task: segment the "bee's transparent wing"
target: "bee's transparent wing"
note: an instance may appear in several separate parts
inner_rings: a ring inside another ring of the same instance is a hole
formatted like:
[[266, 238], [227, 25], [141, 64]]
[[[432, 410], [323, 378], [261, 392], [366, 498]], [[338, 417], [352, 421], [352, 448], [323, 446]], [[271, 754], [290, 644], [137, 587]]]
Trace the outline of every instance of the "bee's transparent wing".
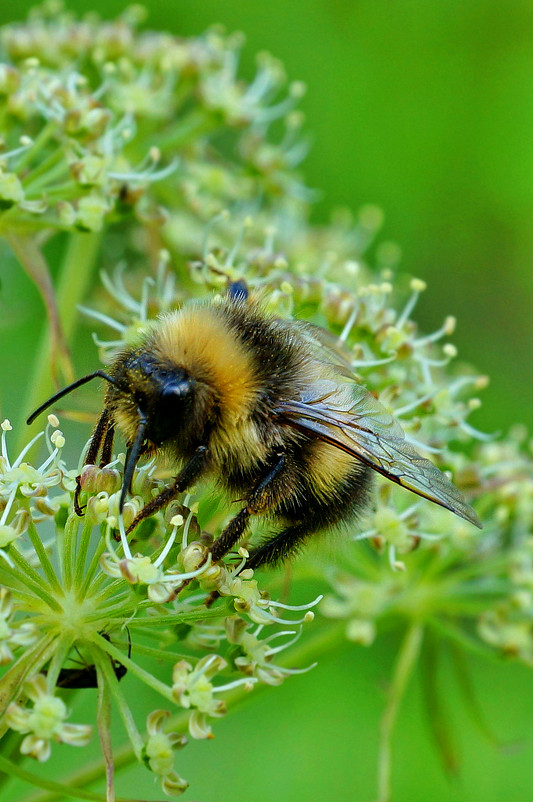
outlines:
[[345, 345], [340, 343], [338, 338], [329, 331], [317, 325], [300, 321], [291, 321], [292, 328], [297, 327], [300, 335], [306, 342], [307, 347], [318, 361], [334, 366], [336, 372], [345, 379], [354, 381], [354, 373], [351, 361], [353, 356]]
[[301, 401], [289, 401], [280, 403], [276, 411], [286, 424], [328, 443], [356, 457], [387, 478], [417, 494], [439, 504], [480, 528], [481, 524], [473, 509], [468, 505], [462, 494], [440, 469], [421, 455], [406, 441], [404, 432], [400, 425], [374, 397], [361, 385], [354, 383], [338, 385], [329, 381], [318, 381], [302, 397]]

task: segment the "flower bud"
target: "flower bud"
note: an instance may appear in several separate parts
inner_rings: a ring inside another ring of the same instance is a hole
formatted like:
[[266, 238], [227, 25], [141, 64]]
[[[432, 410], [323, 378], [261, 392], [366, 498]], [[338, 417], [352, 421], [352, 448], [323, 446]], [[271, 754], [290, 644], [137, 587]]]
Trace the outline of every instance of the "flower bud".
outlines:
[[210, 592], [218, 589], [224, 581], [226, 577], [226, 571], [224, 567], [220, 565], [212, 565], [204, 571], [198, 578], [199, 583], [202, 590]]
[[241, 641], [243, 633], [246, 631], [248, 625], [246, 621], [239, 616], [228, 616], [225, 620], [225, 628], [228, 641], [233, 644], [237, 644]]
[[196, 541], [192, 541], [180, 554], [179, 559], [183, 568], [186, 573], [193, 571], [200, 567], [206, 556], [207, 552], [206, 547]]
[[101, 230], [104, 218], [109, 210], [109, 204], [104, 198], [97, 195], [89, 195], [81, 198], [78, 203], [76, 221], [76, 225], [79, 230], [87, 232], [97, 232]]
[[106, 168], [106, 160], [100, 156], [88, 155], [81, 160], [70, 165], [70, 171], [75, 180], [83, 187], [101, 186], [107, 181]]
[[27, 531], [31, 518], [30, 514], [27, 510], [23, 509], [19, 509], [15, 514], [11, 523], [11, 524], [16, 531], [18, 536]]
[[80, 486], [82, 490], [90, 494], [97, 493], [100, 488], [98, 486], [98, 481], [101, 470], [96, 465], [88, 464], [83, 467], [80, 477]]
[[353, 619], [348, 622], [346, 629], [346, 635], [348, 639], [353, 642], [368, 646], [372, 644], [375, 638], [376, 632], [375, 624], [371, 620]]
[[17, 531], [13, 526], [6, 524], [0, 524], [0, 548], [4, 548], [16, 539], [20, 535]]
[[136, 496], [138, 495], [146, 501], [150, 500], [150, 492], [152, 489], [154, 483], [147, 470], [142, 468], [134, 470], [131, 486], [132, 495]]
[[6, 173], [0, 172], [0, 210], [5, 210], [10, 208], [14, 205], [23, 201], [24, 199], [24, 190], [18, 177], [13, 173]]
[[[140, 510], [139, 506], [134, 500], [130, 500], [124, 505], [123, 512], [123, 519], [125, 528], [128, 529], [133, 522], [135, 518]], [[118, 494], [115, 494], [114, 498], [117, 498]]]
[[96, 477], [96, 488], [97, 492], [103, 491], [111, 495], [119, 491], [122, 485], [122, 476], [117, 469], [106, 467], [98, 470], [98, 474]]
[[96, 495], [88, 499], [87, 506], [87, 515], [92, 522], [96, 524], [102, 523], [106, 519], [109, 508], [109, 498], [108, 494], [104, 492], [101, 492]]
[[55, 516], [59, 508], [59, 504], [51, 502], [50, 498], [46, 497], [36, 498], [34, 505], [37, 511], [43, 515], [47, 517], [51, 517]]
[[66, 201], [58, 201], [56, 208], [60, 224], [67, 228], [74, 226], [76, 219], [76, 212], [73, 206]]

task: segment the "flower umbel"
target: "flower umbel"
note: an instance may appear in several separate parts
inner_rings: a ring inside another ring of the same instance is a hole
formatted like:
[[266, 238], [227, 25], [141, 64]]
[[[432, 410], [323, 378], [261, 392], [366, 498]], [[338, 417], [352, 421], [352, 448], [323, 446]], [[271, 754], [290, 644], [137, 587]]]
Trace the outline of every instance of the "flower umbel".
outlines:
[[[183, 733], [165, 734], [162, 727], [167, 714], [156, 711], [148, 719], [148, 738], [146, 742], [134, 723], [136, 716], [120, 683], [127, 671], [184, 712], [180, 720], [194, 738], [213, 738], [209, 719], [221, 717], [227, 709], [224, 697], [228, 691], [249, 691], [257, 681], [270, 681], [268, 674], [242, 677], [219, 653], [191, 660], [178, 659], [181, 640], [194, 644], [194, 631], [198, 628], [200, 642], [205, 624], [215, 627], [223, 637], [227, 608], [222, 604], [206, 610], [207, 592], [198, 594], [185, 582], [212, 570], [205, 544], [187, 539], [199, 530], [195, 515], [197, 502], [172, 515], [158, 513], [149, 538], [138, 543], [142, 550], [133, 557], [126, 539], [113, 546], [111, 535], [114, 525], [123, 523], [111, 497], [106, 494], [106, 512], [99, 521], [87, 513], [83, 522], [71, 511], [76, 471], [67, 469], [59, 453], [66, 443], [57, 419], [52, 415], [46, 429], [33, 440], [45, 440], [49, 454], [37, 469], [24, 461], [28, 448], [12, 461], [9, 452], [10, 423], [3, 423], [0, 489], [4, 497], [2, 523], [18, 536], [4, 540], [4, 587], [0, 587], [0, 651], [2, 662], [11, 668], [0, 681], [6, 725], [25, 736], [20, 745], [21, 753], [46, 762], [52, 755], [54, 742], [82, 746], [88, 742], [92, 726], [67, 724], [68, 709], [60, 694], [62, 688], [97, 688], [103, 700], [112, 697], [125, 720], [133, 754], [160, 777], [164, 793], [181, 794], [188, 785], [172, 768], [171, 750], [186, 743]], [[156, 665], [162, 655], [175, 664], [171, 683], [139, 666], [134, 658], [137, 648], [146, 657], [152, 654]], [[85, 493], [95, 492], [99, 486], [115, 482], [114, 467], [89, 472], [85, 469]], [[174, 633], [163, 652], [137, 639], [136, 630], [162, 637], [171, 625]], [[110, 758], [105, 722], [109, 714], [109, 701], [102, 704], [97, 723], [107, 765]], [[251, 598], [262, 600], [270, 626], [279, 623], [266, 609], [276, 604], [254, 582]], [[54, 523], [56, 532], [44, 547], [36, 528]], [[242, 607], [243, 585], [233, 580], [234, 604]], [[134, 476], [131, 486], [146, 489], [145, 468], [138, 469], [142, 477]], [[24, 696], [34, 704], [31, 708], [14, 699]], [[225, 682], [213, 683], [214, 675], [229, 675]], [[226, 587], [224, 595], [232, 595], [232, 587]], [[241, 609], [253, 610], [251, 601]], [[13, 671], [20, 682], [12, 684]]]

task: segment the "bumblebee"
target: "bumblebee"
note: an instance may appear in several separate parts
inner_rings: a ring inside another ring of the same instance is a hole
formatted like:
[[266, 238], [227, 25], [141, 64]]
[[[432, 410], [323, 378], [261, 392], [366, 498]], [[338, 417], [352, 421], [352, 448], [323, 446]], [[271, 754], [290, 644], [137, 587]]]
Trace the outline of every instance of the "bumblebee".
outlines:
[[[110, 463], [115, 430], [121, 431], [127, 445], [120, 509], [124, 504], [139, 457], [164, 454], [180, 469], [173, 481], [138, 514], [126, 533], [132, 532], [142, 519], [156, 512], [204, 476], [213, 475], [229, 496], [244, 503], [210, 548], [213, 563], [223, 558], [245, 535], [252, 515], [271, 519], [275, 531], [251, 551], [246, 567], [254, 569], [292, 557], [312, 534], [351, 523], [369, 501], [374, 471], [480, 527], [478, 518], [461, 493], [436, 466], [421, 456], [406, 440], [402, 427], [351, 374], [347, 361], [327, 343], [327, 333], [311, 325], [271, 317], [241, 282], [234, 282], [222, 300], [186, 304], [180, 309], [161, 316], [136, 344], [119, 353], [107, 372], [98, 370], [57, 393], [30, 416], [28, 422], [61, 397], [97, 376], [108, 382], [103, 411], [93, 432], [86, 458], [87, 463]], [[80, 514], [78, 485], [75, 510]]]

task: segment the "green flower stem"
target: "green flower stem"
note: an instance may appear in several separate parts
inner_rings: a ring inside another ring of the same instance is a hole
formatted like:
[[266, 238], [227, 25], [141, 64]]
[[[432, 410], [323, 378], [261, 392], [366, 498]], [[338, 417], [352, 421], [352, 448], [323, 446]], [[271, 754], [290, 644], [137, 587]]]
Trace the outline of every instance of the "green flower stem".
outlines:
[[[48, 122], [41, 130], [40, 132], [34, 140], [32, 145], [23, 153], [18, 157], [16, 164], [16, 169], [20, 175], [38, 154], [51, 137], [56, 129], [56, 125], [55, 122]], [[42, 169], [43, 161], [39, 165], [39, 169]], [[31, 171], [29, 175], [30, 177], [33, 173]]]
[[57, 639], [54, 651], [47, 674], [47, 689], [50, 694], [54, 694], [56, 683], [61, 669], [73, 645], [74, 636], [70, 633], [61, 636]]
[[[172, 612], [167, 615], [155, 616], [151, 616], [147, 619], [138, 617], [127, 624], [134, 628], [138, 627], [144, 630], [147, 626], [149, 620], [150, 628], [163, 625], [168, 625], [186, 623], [193, 623], [206, 620], [223, 618], [232, 613], [225, 605], [224, 607], [204, 608], [199, 610]], [[145, 606], [154, 608], [154, 603], [150, 602]]]
[[[28, 275], [37, 286], [44, 302], [50, 328], [51, 348], [51, 360], [46, 360], [46, 365], [42, 365], [41, 369], [46, 368], [46, 374], [49, 378], [50, 386], [53, 377], [57, 381], [57, 370], [59, 365], [66, 374], [72, 371], [69, 367], [70, 358], [62, 328], [59, 312], [49, 268], [35, 237], [28, 233], [18, 234], [11, 232], [6, 235], [11, 248]], [[23, 429], [23, 419], [20, 423], [21, 432]], [[29, 387], [33, 385], [30, 380]]]
[[102, 794], [69, 787], [65, 785], [46, 779], [36, 774], [29, 772], [12, 762], [1, 756], [0, 757], [0, 775], [2, 775], [7, 779], [15, 777], [32, 785], [47, 790], [45, 796], [41, 795], [41, 798], [64, 800], [65, 796], [73, 799], [94, 800], [97, 802], [105, 802], [105, 796]]
[[50, 168], [43, 174], [37, 177], [33, 176], [31, 181], [25, 185], [26, 197], [30, 199], [38, 199], [42, 193], [48, 197], [48, 188], [54, 188], [50, 190], [55, 193], [57, 188], [62, 185], [58, 183], [62, 178], [66, 184], [74, 183], [68, 179], [69, 173], [68, 166], [62, 161], [57, 160], [56, 164], [51, 163]]
[[[137, 658], [140, 654], [150, 657], [151, 660], [165, 662], [174, 663], [182, 659], [187, 660], [191, 660], [191, 652], [178, 652], [161, 649], [136, 643], [135, 646], [135, 654]], [[156, 633], [145, 631], [145, 635], [153, 638]]]
[[[99, 602], [103, 602], [108, 598], [114, 598], [117, 592], [123, 585], [124, 581], [121, 577], [110, 580], [108, 575], [101, 572], [91, 585], [91, 593]], [[105, 540], [104, 543], [105, 548]]]
[[47, 199], [58, 197], [61, 199], [66, 199], [65, 188], [70, 189], [77, 186], [79, 189], [79, 184], [69, 177], [69, 171], [67, 166], [63, 163], [58, 163], [49, 171], [25, 187], [27, 200], [39, 200], [44, 193]]
[[105, 617], [106, 625], [122, 626], [127, 624], [130, 617], [134, 615], [138, 608], [130, 597], [126, 597], [124, 601], [120, 600], [116, 604], [104, 608], [93, 599], [94, 611], [86, 614], [85, 619], [88, 623], [97, 623], [102, 621], [102, 610], [105, 609]]
[[65, 337], [69, 339], [79, 318], [79, 313], [77, 306], [88, 292], [101, 242], [101, 235], [95, 232], [91, 233], [74, 232], [70, 234], [60, 274], [57, 290], [57, 301], [58, 307], [61, 311], [61, 318]]
[[12, 545], [9, 551], [9, 555], [20, 571], [11, 569], [12, 577], [34, 593], [40, 599], [52, 610], [59, 612], [61, 608], [54, 596], [50, 594], [44, 584], [42, 578], [15, 547]]
[[[85, 296], [88, 290], [100, 244], [100, 235], [96, 233], [86, 233], [77, 232], [70, 234], [62, 266], [55, 300], [53, 302], [57, 310], [63, 338], [65, 342], [72, 336], [79, 313], [76, 306]], [[50, 348], [48, 332], [44, 332], [36, 352], [33, 369], [30, 373], [28, 381], [28, 391], [22, 405], [18, 431], [23, 432], [26, 427], [25, 422], [28, 413], [55, 391], [54, 385], [50, 370], [50, 361], [54, 359], [54, 354], [50, 355]], [[65, 369], [67, 381], [73, 378], [71, 370]], [[20, 439], [26, 442], [28, 434]], [[40, 425], [36, 422], [36, 432]]]
[[98, 685], [97, 718], [97, 725], [102, 755], [104, 760], [106, 777], [106, 794], [108, 800], [115, 800], [114, 789], [114, 770], [113, 755], [111, 735], [111, 718], [112, 714], [111, 695], [108, 685], [102, 680]]
[[[317, 632], [310, 636], [308, 640], [289, 651], [283, 659], [279, 661], [281, 665], [312, 662], [323, 654], [329, 654], [335, 649], [345, 643], [344, 622], [334, 625], [329, 620], [326, 627], [317, 627]], [[106, 774], [102, 761], [98, 760], [86, 765], [69, 775], [64, 781], [67, 787], [72, 790], [83, 787], [102, 780]], [[114, 753], [114, 763], [116, 772], [134, 762], [135, 756], [131, 744], [126, 743], [116, 749]], [[171, 717], [166, 726], [166, 731], [186, 731], [191, 710], [184, 710]], [[225, 697], [230, 712], [234, 710], [238, 704], [250, 697], [250, 693], [241, 686], [229, 692]], [[61, 802], [62, 795], [58, 792], [33, 794], [19, 802]], [[270, 686], [257, 684], [254, 688], [253, 695], [265, 690]], [[125, 655], [121, 654], [121, 661]]]
[[[172, 702], [172, 692], [170, 687], [166, 684], [157, 679], [151, 674], [143, 669], [110, 642], [99, 635], [95, 635], [95, 642], [101, 649], [109, 654], [113, 659], [118, 661], [124, 665], [126, 669], [139, 678], [143, 683], [152, 688], [164, 698]], [[121, 694], [121, 699], [126, 707], [126, 703]], [[117, 682], [116, 678], [113, 673], [114, 680], [113, 685]], [[115, 694], [117, 703], [121, 700]]]
[[490, 660], [497, 664], [501, 665], [501, 653], [480, 640], [476, 639], [458, 626], [454, 624], [452, 620], [448, 621], [444, 621], [440, 618], [435, 617], [427, 619], [427, 626], [436, 631], [441, 638], [449, 640], [454, 644], [461, 647], [466, 651], [474, 654], [484, 659]]
[[[74, 588], [80, 588], [83, 583], [85, 591], [93, 578], [98, 565], [98, 561], [91, 560], [88, 572], [84, 569], [90, 544], [93, 528], [93, 524], [86, 514], [84, 521], [81, 535], [76, 555], [74, 574]], [[80, 593], [79, 598], [83, 598], [87, 593]], [[97, 547], [96, 553], [100, 556], [101, 553]], [[86, 579], [87, 585], [83, 580]]]
[[151, 138], [151, 145], [158, 147], [162, 152], [170, 148], [174, 153], [177, 146], [181, 146], [188, 141], [198, 141], [199, 137], [216, 128], [214, 120], [206, 116], [205, 110], [199, 110], [190, 113], [187, 117], [180, 120], [180, 122], [164, 133], [159, 133]]
[[419, 585], [407, 588], [403, 594], [394, 605], [394, 609], [403, 616], [424, 618], [434, 614], [467, 617], [475, 617], [498, 599], [506, 596], [509, 591], [509, 583], [505, 580], [499, 581], [491, 579], [490, 586], [485, 582], [481, 585], [475, 583], [460, 585], [456, 585], [454, 579], [450, 578], [439, 582], [429, 583], [424, 579]]
[[[79, 598], [82, 598], [86, 596], [88, 592], [89, 586], [91, 586], [91, 592], [94, 592], [95, 590], [104, 579], [103, 574], [98, 575], [95, 580], [95, 574], [98, 567], [101, 555], [103, 554], [106, 548], [106, 543], [104, 538], [102, 537], [98, 543], [94, 553], [84, 575], [83, 584], [79, 585]], [[84, 525], [84, 533], [89, 520], [86, 515], [86, 521]]]
[[39, 560], [42, 569], [52, 589], [56, 591], [60, 589], [60, 584], [36, 528], [34, 523], [30, 520], [28, 528], [28, 534], [32, 545]]
[[75, 513], [71, 513], [67, 519], [64, 531], [64, 536], [62, 554], [62, 576], [65, 588], [70, 590], [72, 586], [75, 559], [76, 557], [77, 537], [79, 525], [79, 518]]
[[387, 802], [391, 799], [392, 737], [400, 705], [413, 669], [419, 656], [423, 633], [423, 625], [415, 620], [408, 630], [400, 649], [388, 695], [388, 701], [382, 716], [380, 727], [380, 740], [378, 764], [378, 791], [377, 802]]
[[[23, 185], [26, 191], [32, 190], [41, 176], [47, 175], [50, 170], [56, 168], [58, 164], [64, 165], [64, 154], [62, 148], [56, 148], [46, 157], [35, 166], [23, 179]], [[42, 132], [43, 136], [45, 134], [47, 126]]]
[[[144, 739], [138, 730], [127, 700], [121, 689], [117, 678], [114, 669], [108, 661], [103, 659], [100, 654], [97, 664], [104, 677], [107, 686], [116, 703], [134, 752], [136, 759], [140, 759], [144, 743]], [[161, 683], [156, 683], [165, 688], [168, 699], [170, 690]], [[127, 660], [117, 649], [116, 651], [122, 659]], [[112, 644], [106, 642], [106, 645], [112, 647], [109, 651], [112, 653], [113, 650]], [[133, 662], [132, 664], [137, 670], [138, 668]], [[161, 692], [161, 688], [155, 689]]]
[[[490, 576], [493, 580], [501, 573], [505, 574], [509, 569], [509, 565], [512, 557], [508, 552], [504, 551], [503, 553], [495, 554], [484, 561], [485, 563], [483, 572], [483, 576]], [[479, 560], [474, 562], [471, 562], [466, 565], [456, 567], [453, 573], [453, 579], [454, 583], [465, 582], [473, 577], [478, 578], [480, 574]]]
[[[0, 726], [0, 739], [4, 734], [7, 728], [5, 722], [4, 715], [7, 707], [14, 697], [19, 697], [22, 683], [30, 676], [39, 672], [40, 668], [49, 660], [55, 650], [56, 636], [49, 633], [26, 649], [16, 661], [0, 679], [0, 715], [2, 719]], [[0, 781], [4, 780], [0, 771], [0, 773]]]
[[48, 201], [57, 199], [60, 200], [69, 200], [75, 198], [80, 195], [80, 184], [72, 179], [69, 179], [60, 184], [57, 183], [53, 185], [53, 189], [47, 190], [46, 197]]

